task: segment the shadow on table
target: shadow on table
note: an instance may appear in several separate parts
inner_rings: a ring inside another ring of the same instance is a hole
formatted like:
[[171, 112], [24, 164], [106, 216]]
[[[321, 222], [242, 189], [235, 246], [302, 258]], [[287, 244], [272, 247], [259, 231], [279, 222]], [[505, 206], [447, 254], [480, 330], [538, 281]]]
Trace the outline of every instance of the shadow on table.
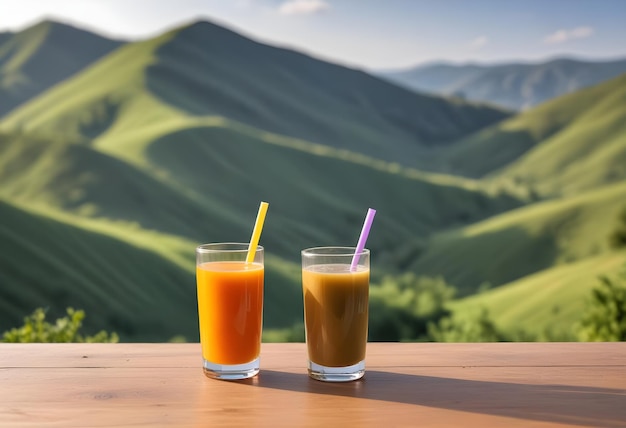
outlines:
[[247, 382], [257, 387], [318, 394], [326, 394], [424, 406], [540, 421], [611, 428], [616, 427], [624, 427], [626, 423], [626, 389], [615, 389], [575, 386], [553, 385], [531, 385], [511, 383], [458, 379], [415, 375], [408, 375], [378, 371], [368, 371], [363, 380], [345, 383], [326, 383], [310, 379], [306, 374], [300, 374], [263, 370], [256, 379]]

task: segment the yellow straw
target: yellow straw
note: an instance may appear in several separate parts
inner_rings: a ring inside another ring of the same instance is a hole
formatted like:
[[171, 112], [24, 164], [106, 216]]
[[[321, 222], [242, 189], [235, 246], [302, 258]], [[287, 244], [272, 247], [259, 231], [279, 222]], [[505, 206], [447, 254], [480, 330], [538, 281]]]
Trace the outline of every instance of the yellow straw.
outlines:
[[260, 238], [264, 222], [269, 204], [266, 202], [261, 202], [257, 216], [253, 231], [248, 250], [246, 262], [249, 263], [253, 263], [256, 251]]

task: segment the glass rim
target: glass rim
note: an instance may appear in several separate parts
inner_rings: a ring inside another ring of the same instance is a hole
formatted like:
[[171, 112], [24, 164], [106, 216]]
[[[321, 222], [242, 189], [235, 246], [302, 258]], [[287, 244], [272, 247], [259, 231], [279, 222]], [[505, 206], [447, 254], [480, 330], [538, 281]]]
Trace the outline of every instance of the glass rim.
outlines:
[[[357, 247], [343, 246], [320, 246], [318, 247], [314, 247], [303, 249], [300, 254], [304, 257], [320, 256], [339, 257], [350, 257], [354, 256]], [[360, 256], [365, 255], [370, 255], [370, 249], [365, 248], [357, 254]]]
[[[233, 253], [248, 252], [249, 243], [232, 242], [217, 242], [215, 243], [210, 243], [198, 245], [196, 248], [196, 253], [222, 253], [226, 252]], [[257, 245], [255, 252], [264, 251], [264, 247], [260, 245]], [[227, 248], [231, 246], [234, 248]]]

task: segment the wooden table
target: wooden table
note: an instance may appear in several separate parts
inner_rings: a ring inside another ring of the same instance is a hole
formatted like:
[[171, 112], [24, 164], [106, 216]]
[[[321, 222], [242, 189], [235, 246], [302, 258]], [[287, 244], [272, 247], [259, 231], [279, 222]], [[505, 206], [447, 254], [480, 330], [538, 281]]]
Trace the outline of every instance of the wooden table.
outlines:
[[393, 427], [397, 426], [510, 427], [579, 426], [626, 427], [626, 343], [567, 343], [415, 344], [371, 343], [367, 350], [367, 373], [362, 381], [340, 384], [329, 384], [309, 379], [305, 371], [306, 351], [304, 344], [264, 344], [262, 348], [262, 370], [259, 376], [247, 381], [229, 382], [205, 378], [200, 367], [200, 348], [198, 344], [0, 344], [0, 426], [4, 427], [201, 426], [309, 426], [316, 427], [351, 426]]

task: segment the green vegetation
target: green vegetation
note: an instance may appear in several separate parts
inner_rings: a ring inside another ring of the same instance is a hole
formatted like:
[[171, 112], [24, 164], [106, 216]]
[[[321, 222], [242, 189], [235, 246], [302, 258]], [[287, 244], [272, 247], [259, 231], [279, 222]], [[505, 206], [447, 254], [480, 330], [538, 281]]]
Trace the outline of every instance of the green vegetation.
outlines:
[[[626, 264], [621, 272], [613, 277], [604, 275], [599, 278], [600, 284], [592, 289], [591, 299], [588, 303], [579, 326], [578, 336], [581, 341], [626, 341]], [[620, 214], [618, 226], [610, 236], [610, 244], [615, 249], [621, 249], [626, 247], [626, 208]]]
[[75, 310], [72, 308], [67, 308], [67, 316], [56, 320], [54, 324], [45, 321], [46, 313], [44, 309], [38, 308], [31, 315], [24, 318], [24, 325], [18, 328], [14, 328], [5, 332], [2, 336], [2, 341], [8, 343], [65, 343], [78, 342], [97, 343], [101, 342], [114, 343], [118, 342], [120, 337], [115, 333], [109, 333], [105, 331], [101, 331], [92, 336], [86, 336], [80, 333], [82, 322], [85, 317], [85, 312], [81, 310]]
[[[457, 297], [465, 297], [476, 293], [486, 281], [494, 289], [484, 295], [491, 296], [500, 287], [553, 268], [572, 266], [576, 263], [611, 253], [607, 239], [615, 227], [615, 219], [621, 209], [626, 198], [626, 181], [573, 197], [536, 203], [460, 228], [433, 234], [419, 257], [410, 266], [411, 270], [426, 275], [442, 275], [447, 282], [454, 284], [458, 289]], [[595, 276], [604, 272], [593, 269]], [[589, 263], [583, 265], [589, 267]]]
[[489, 316], [487, 310], [483, 309], [478, 316], [459, 320], [452, 317], [446, 317], [441, 319], [437, 324], [431, 323], [428, 330], [429, 336], [433, 341], [440, 342], [493, 342], [506, 341], [508, 338], [498, 329], [493, 321]]
[[[74, 50], [90, 66], [56, 84], [31, 76], [47, 88], [37, 96], [25, 96], [0, 121], [0, 331], [12, 328], [37, 307], [48, 307], [48, 316], [61, 316], [67, 306], [86, 310], [85, 329], [91, 335], [102, 329], [116, 331], [122, 341], [198, 340], [193, 255], [196, 244], [211, 241], [248, 241], [259, 199], [271, 203], [261, 242], [267, 248], [264, 340], [303, 340], [299, 249], [319, 245], [354, 245], [367, 207], [376, 207], [379, 213], [368, 243], [373, 255], [370, 337], [374, 340], [569, 340], [596, 277], [613, 273], [625, 262], [626, 254], [612, 250], [607, 241], [626, 198], [624, 76], [553, 101], [513, 117], [489, 107], [415, 94], [358, 71], [324, 63], [294, 52], [261, 45], [212, 24], [196, 23], [148, 40], [121, 45], [94, 63]], [[59, 28], [51, 23], [0, 40], [0, 79], [24, 74], [47, 54]], [[443, 165], [449, 174], [421, 171]], [[454, 176], [459, 172], [483, 179]]]
[[[608, 247], [601, 256], [587, 257], [575, 263], [565, 263], [542, 271], [492, 290], [453, 302], [449, 306], [457, 318], [466, 319], [478, 311], [486, 309], [503, 333], [509, 338], [528, 337], [538, 340], [574, 340], [582, 334], [575, 328], [581, 319], [579, 314], [588, 309], [585, 304], [591, 294], [597, 302], [597, 296], [610, 295], [616, 296], [619, 294], [592, 288], [599, 278], [610, 277], [619, 273], [626, 260], [626, 255], [619, 251], [609, 251]], [[613, 219], [618, 215], [612, 216], [602, 222], [608, 227], [597, 234], [600, 238], [614, 244], [616, 235], [622, 230], [624, 223], [623, 211], [619, 216], [620, 222], [616, 228]], [[617, 198], [618, 205], [609, 211], [618, 214], [623, 198]], [[596, 200], [591, 206], [599, 210], [607, 206]], [[618, 308], [620, 304], [618, 300], [606, 305]], [[612, 323], [610, 310], [604, 313], [609, 318], [605, 323]], [[603, 312], [601, 305], [596, 305], [595, 314]], [[579, 223], [577, 230], [585, 229]], [[572, 239], [566, 241], [572, 246]]]
[[600, 285], [596, 286], [592, 291], [592, 298], [587, 307], [581, 320], [578, 334], [580, 341], [626, 341], [626, 270], [618, 276], [614, 278], [604, 276], [600, 278]]
[[296, 322], [292, 327], [279, 329], [263, 329], [262, 340], [264, 342], [305, 342], [305, 335], [304, 324], [301, 322]]
[[[226, 121], [206, 122], [200, 127], [192, 121], [194, 127], [158, 136], [143, 149], [142, 159], [130, 161], [66, 136], [47, 137], [21, 132], [0, 134], [0, 201], [38, 217], [11, 215], [14, 224], [6, 230], [5, 252], [12, 244], [27, 248], [25, 239], [60, 249], [54, 274], [73, 280], [56, 283], [52, 299], [58, 305], [84, 307], [95, 324], [115, 329], [123, 340], [155, 340], [181, 334], [193, 341], [197, 334], [197, 322], [189, 308], [194, 307], [193, 248], [202, 241], [248, 240], [258, 199], [271, 201], [271, 211], [265, 225], [263, 243], [268, 249], [265, 325], [269, 329], [286, 327], [302, 319], [298, 252], [293, 250], [330, 242], [354, 243], [364, 207], [373, 206], [388, 213], [377, 224], [380, 232], [373, 232], [370, 246], [381, 258], [379, 275], [394, 269], [398, 240], [407, 235], [420, 236], [452, 224], [461, 224], [521, 204], [514, 197], [484, 190], [471, 181], [426, 174], [361, 155], [259, 131]], [[30, 309], [29, 300], [42, 305], [51, 299], [49, 289], [43, 285], [8, 290], [7, 301], [21, 302], [0, 314], [0, 326], [12, 326]], [[0, 265], [27, 266], [31, 260], [39, 260], [42, 256], [35, 250], [16, 253], [11, 259], [0, 259]], [[48, 229], [59, 222], [72, 231], [66, 235], [80, 236], [77, 243], [71, 240], [47, 241]], [[35, 270], [28, 274], [7, 266], [7, 282], [39, 284]], [[147, 297], [131, 302], [118, 301], [123, 288]], [[112, 281], [108, 270], [120, 263], [119, 281]], [[141, 263], [128, 264], [129, 254], [142, 259]], [[96, 305], [95, 296], [106, 299], [107, 305]], [[297, 173], [299, 180], [284, 180]], [[402, 200], [402, 210], [393, 209]], [[85, 275], [91, 280], [76, 282]], [[372, 186], [363, 183], [363, 176]], [[322, 217], [320, 212], [333, 213]]]
[[[69, 306], [82, 307], [89, 315], [84, 327], [89, 331], [96, 331], [103, 328], [115, 330], [124, 341], [158, 341], [181, 335], [193, 342], [198, 338], [196, 309], [194, 248], [196, 244], [189, 240], [122, 223], [82, 218], [49, 210], [36, 210], [6, 203], [0, 200], [0, 253], [4, 255], [0, 260], [0, 330], [14, 327], [24, 315], [39, 306], [48, 307], [51, 315], [60, 316], [62, 308]], [[288, 325], [302, 318], [301, 293], [298, 283], [299, 267], [269, 254], [266, 260], [266, 286], [265, 325], [270, 328]]]
[[541, 195], [574, 195], [581, 191], [596, 188], [609, 183], [622, 182], [626, 179], [626, 110], [623, 106], [626, 93], [626, 73], [610, 81], [558, 98], [480, 131], [451, 147], [444, 160], [449, 169], [472, 177], [487, 176], [503, 185], [525, 187]]
[[459, 320], [473, 317], [483, 309], [487, 310], [491, 319], [506, 336], [519, 337], [522, 328], [525, 335], [544, 341], [557, 339], [563, 341], [577, 339], [575, 326], [585, 308], [585, 303], [599, 276], [618, 272], [626, 260], [622, 254], [606, 254], [574, 263], [549, 268], [480, 294], [467, 297], [450, 303], [449, 308]]
[[429, 324], [438, 322], [441, 318], [450, 314], [444, 305], [454, 296], [454, 287], [448, 284], [440, 278], [418, 277], [410, 272], [399, 277], [385, 277], [380, 285], [370, 287], [369, 340], [374, 341], [405, 341], [428, 340], [428, 328]]

